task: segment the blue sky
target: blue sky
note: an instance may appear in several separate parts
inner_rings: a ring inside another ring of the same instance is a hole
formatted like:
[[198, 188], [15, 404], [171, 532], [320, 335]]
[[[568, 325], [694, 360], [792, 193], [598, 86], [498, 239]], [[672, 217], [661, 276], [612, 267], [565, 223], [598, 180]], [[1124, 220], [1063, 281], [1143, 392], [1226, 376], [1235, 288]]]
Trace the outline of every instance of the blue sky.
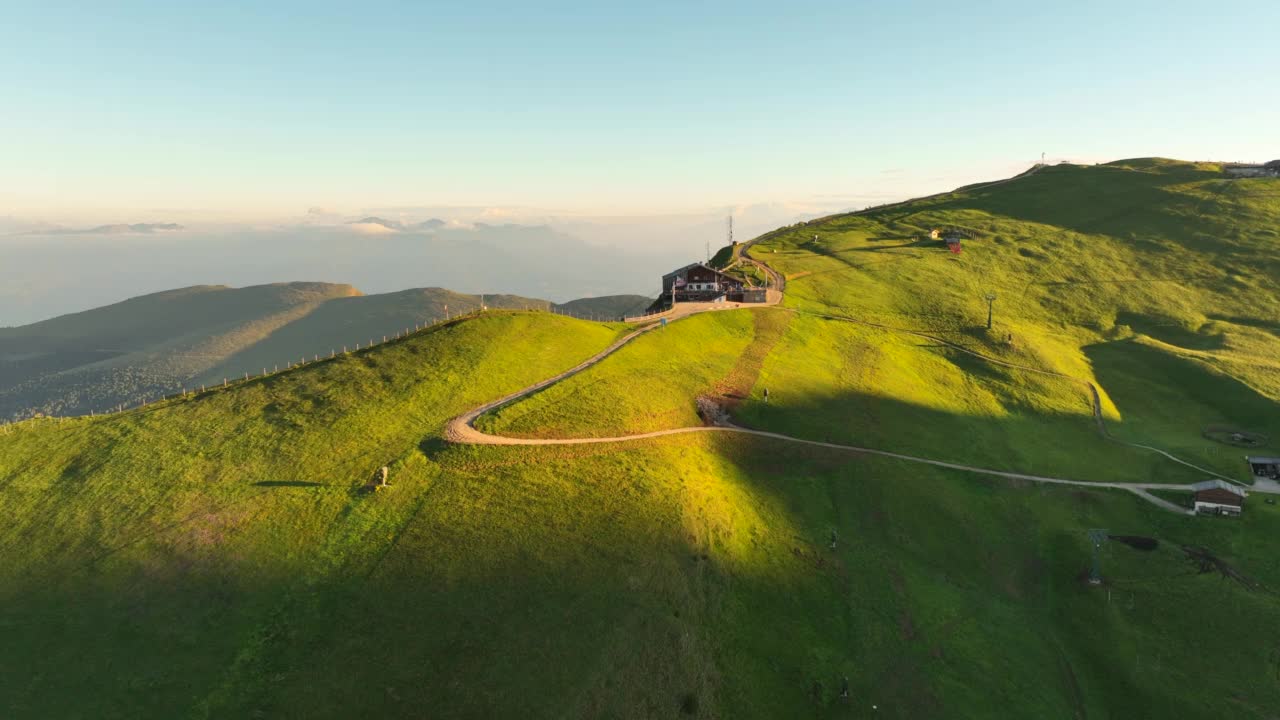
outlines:
[[309, 206], [348, 208], [408, 205], [518, 205], [588, 212], [639, 212], [751, 202], [878, 197], [933, 190], [1022, 168], [1041, 154], [1087, 162], [1156, 154], [1190, 159], [1265, 160], [1280, 156], [1280, 57], [1274, 49], [1280, 2], [1068, 2], [1053, 10], [1028, 2], [846, 2], [270, 3], [6, 3], [0, 43], [0, 215], [66, 216], [182, 209], [234, 215], [300, 214]]

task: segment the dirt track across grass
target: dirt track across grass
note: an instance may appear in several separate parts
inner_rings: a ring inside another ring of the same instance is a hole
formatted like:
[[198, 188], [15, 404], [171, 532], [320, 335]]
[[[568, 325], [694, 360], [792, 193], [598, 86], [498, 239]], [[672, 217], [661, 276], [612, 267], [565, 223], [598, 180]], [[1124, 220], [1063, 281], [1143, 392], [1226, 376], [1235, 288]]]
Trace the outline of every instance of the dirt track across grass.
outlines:
[[[637, 338], [661, 326], [661, 322], [653, 322], [635, 330], [580, 364], [545, 380], [473, 409], [452, 419], [445, 428], [446, 441], [462, 444], [506, 445], [570, 445], [630, 442], [696, 432], [735, 433], [770, 440], [878, 456], [976, 474], [1038, 483], [1127, 490], [1162, 509], [1180, 514], [1190, 514], [1188, 510], [1153, 494], [1149, 490], [1188, 491], [1188, 486], [1176, 484], [1093, 481], [1027, 474], [968, 465], [865, 447], [797, 438], [783, 434], [740, 427], [726, 421], [718, 425], [669, 429], [623, 436], [575, 438], [520, 438], [488, 434], [475, 428], [474, 423], [481, 415], [528, 396], [594, 366]], [[846, 317], [804, 312], [784, 307], [783, 311], [870, 326], [889, 331], [909, 334], [941, 343], [990, 363], [1063, 378], [1086, 386], [1091, 396], [1094, 418], [1103, 437], [1121, 444], [1157, 453], [1169, 459], [1210, 475], [1240, 484], [1238, 481], [1189, 463], [1158, 448], [1119, 440], [1108, 432], [1102, 417], [1100, 393], [1092, 382], [1052, 371], [1020, 365], [988, 356], [926, 333], [887, 326]], [[679, 306], [664, 317], [668, 323], [702, 312], [779, 305], [781, 292], [771, 292], [765, 305], [745, 305], [734, 303], [692, 303]], [[763, 269], [780, 285], [781, 277], [765, 264], [748, 258], [744, 248], [743, 257]], [[1279, 484], [1274, 491], [1269, 487], [1253, 487], [1256, 492], [1280, 492]]]

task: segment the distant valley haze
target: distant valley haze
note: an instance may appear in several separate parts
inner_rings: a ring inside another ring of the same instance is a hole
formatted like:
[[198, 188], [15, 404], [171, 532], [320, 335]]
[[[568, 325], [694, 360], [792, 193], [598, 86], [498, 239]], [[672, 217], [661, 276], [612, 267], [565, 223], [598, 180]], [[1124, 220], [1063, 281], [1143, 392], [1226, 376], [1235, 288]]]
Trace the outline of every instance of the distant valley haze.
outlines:
[[582, 297], [624, 294], [655, 295], [661, 274], [675, 266], [705, 258], [706, 251], [726, 244], [728, 216], [733, 215], [735, 237], [744, 240], [778, 226], [847, 208], [843, 198], [804, 203], [769, 203], [656, 214], [602, 215], [524, 208], [460, 207], [393, 207], [346, 213], [314, 206], [294, 217], [255, 221], [219, 222], [179, 212], [180, 223], [152, 216], [143, 221], [93, 223], [0, 217], [0, 327], [22, 325], [155, 292], [196, 285], [244, 286], [296, 281], [349, 284], [369, 294], [423, 287], [442, 287], [464, 293], [508, 293], [563, 302]]

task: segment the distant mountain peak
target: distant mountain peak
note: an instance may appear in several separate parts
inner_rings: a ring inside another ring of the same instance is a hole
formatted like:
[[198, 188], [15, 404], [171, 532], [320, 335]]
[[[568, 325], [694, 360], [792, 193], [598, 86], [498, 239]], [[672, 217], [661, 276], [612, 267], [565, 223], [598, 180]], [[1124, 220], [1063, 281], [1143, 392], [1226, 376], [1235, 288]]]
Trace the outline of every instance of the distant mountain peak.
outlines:
[[404, 229], [404, 225], [400, 222], [375, 216], [368, 216], [357, 220], [346, 223], [349, 225], [380, 226], [390, 230], [394, 230], [399, 231]]
[[433, 218], [420, 222], [407, 224], [396, 220], [391, 220], [377, 216], [367, 216], [360, 219], [348, 222], [347, 225], [361, 226], [367, 229], [379, 227], [394, 231], [430, 231], [446, 226], [447, 222], [441, 219]]
[[31, 231], [29, 234], [85, 235], [92, 234], [104, 235], [111, 234], [126, 234], [130, 233], [149, 234], [180, 231], [186, 229], [183, 225], [175, 223], [136, 223], [132, 224], [118, 223], [101, 225], [89, 228], [67, 228], [45, 229]]

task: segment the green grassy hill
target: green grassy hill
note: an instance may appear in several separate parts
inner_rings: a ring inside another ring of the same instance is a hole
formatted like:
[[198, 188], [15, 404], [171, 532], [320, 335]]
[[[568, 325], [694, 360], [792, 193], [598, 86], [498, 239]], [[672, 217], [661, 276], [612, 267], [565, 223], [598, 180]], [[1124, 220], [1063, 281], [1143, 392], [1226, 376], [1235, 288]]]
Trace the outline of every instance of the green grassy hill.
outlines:
[[223, 286], [198, 286], [137, 297], [113, 305], [63, 316], [21, 327], [0, 329], [0, 417], [20, 417], [37, 411], [47, 414], [73, 414], [103, 411], [116, 405], [175, 391], [217, 368], [228, 356], [254, 344], [312, 312], [330, 300], [360, 295], [354, 287], [321, 283], [286, 283], [234, 289]]
[[[335, 360], [106, 418], [29, 421], [0, 434], [0, 628], [0, 705], [10, 717], [423, 717], [1269, 717], [1280, 704], [1280, 508], [1252, 496], [1240, 520], [1177, 516], [1121, 491], [992, 480], [935, 467], [749, 437], [697, 433], [619, 444], [510, 447], [449, 445], [440, 438], [447, 418], [580, 363], [628, 330], [542, 313], [488, 312]], [[1111, 431], [1240, 475], [1239, 448], [1214, 449], [1199, 433], [1208, 421], [1269, 431], [1280, 406], [1275, 386], [1275, 292], [1261, 273], [1274, 270], [1275, 183], [1241, 193], [1207, 167], [1153, 161], [1091, 168], [1050, 167], [1012, 182], [777, 231], [750, 249], [789, 276], [785, 306], [697, 315], [648, 334], [581, 374], [480, 419], [481, 428], [528, 436], [607, 435], [698, 424], [697, 397], [729, 404], [737, 421], [764, 429], [1083, 479], [1200, 479], [1178, 465], [1098, 436], [1083, 385], [1045, 369], [1097, 383]], [[1100, 553], [1105, 585], [1089, 587], [1089, 527], [1158, 541], [1150, 550], [1111, 540]], [[918, 235], [963, 221], [972, 234], [959, 258]], [[372, 494], [361, 489], [378, 466], [390, 463], [392, 487]], [[1065, 202], [1092, 202], [1085, 219], [1053, 208], [1052, 193]], [[997, 292], [996, 327], [987, 334], [982, 292]], [[1208, 187], [1225, 204], [1200, 206]], [[1192, 561], [1203, 547], [1217, 562]]]
[[[610, 435], [685, 426], [697, 420], [691, 398], [701, 394], [731, 405], [739, 423], [807, 438], [862, 445], [1008, 470], [1123, 482], [1194, 482], [1205, 474], [1156, 454], [1110, 441], [1098, 433], [1087, 383], [1099, 388], [1105, 425], [1117, 439], [1163, 448], [1199, 466], [1245, 480], [1242, 450], [1203, 438], [1205, 427], [1223, 426], [1259, 432], [1273, 440], [1255, 453], [1280, 452], [1280, 324], [1280, 294], [1272, 279], [1280, 268], [1280, 181], [1225, 181], [1214, 167], [1150, 159], [1095, 167], [1053, 166], [1008, 182], [862, 213], [827, 218], [765, 235], [751, 251], [788, 276], [785, 309], [756, 311], [754, 322], [740, 315], [701, 316], [643, 339], [595, 368], [485, 419], [480, 424], [490, 430], [535, 437]], [[961, 229], [968, 233], [959, 256], [928, 236], [932, 228]], [[993, 328], [986, 330], [986, 294], [994, 294]]]
[[[556, 312], [586, 319], [618, 319], [643, 313], [653, 301], [653, 298], [637, 295], [615, 295], [602, 297], [584, 298], [554, 305]], [[655, 280], [655, 288], [659, 284]]]
[[[1262, 432], [1280, 441], [1280, 324], [1280, 292], [1273, 280], [1280, 271], [1280, 183], [1275, 180], [1224, 180], [1217, 166], [1151, 159], [1088, 167], [1066, 165], [1047, 168], [1004, 184], [978, 188], [856, 215], [837, 216], [772, 233], [757, 244], [754, 253], [788, 276], [788, 307], [926, 332], [1000, 358], [1095, 381], [1107, 396], [1109, 424], [1117, 437], [1164, 447], [1234, 475], [1241, 471], [1238, 451], [1203, 440], [1205, 426], [1221, 424]], [[960, 379], [939, 377], [924, 381], [921, 405], [945, 405]], [[957, 257], [925, 235], [933, 227], [962, 229], [972, 234]], [[995, 294], [993, 331], [984, 330], [987, 293]]]
[[[482, 298], [436, 287], [365, 296], [351, 286], [320, 283], [283, 283], [242, 288], [200, 286], [142, 296], [116, 304], [16, 328], [0, 328], [0, 418], [25, 417], [34, 413], [70, 415], [104, 411], [120, 404], [131, 405], [188, 388], [221, 383], [223, 379], [254, 375], [358, 344], [363, 346], [399, 332], [478, 309]], [[624, 295], [576, 300], [562, 305], [513, 295], [484, 295], [484, 304], [490, 308], [545, 309], [583, 316], [620, 314], [617, 309], [647, 306], [648, 299]]]

